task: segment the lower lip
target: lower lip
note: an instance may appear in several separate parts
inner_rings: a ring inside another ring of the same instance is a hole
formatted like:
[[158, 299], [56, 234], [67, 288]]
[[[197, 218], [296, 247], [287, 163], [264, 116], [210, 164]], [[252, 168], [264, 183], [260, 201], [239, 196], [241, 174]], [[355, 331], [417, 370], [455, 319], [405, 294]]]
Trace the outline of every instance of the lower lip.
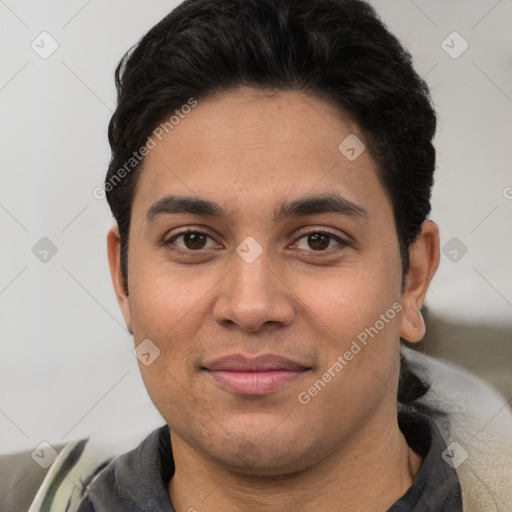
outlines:
[[226, 389], [239, 394], [252, 395], [260, 395], [269, 393], [283, 387], [288, 384], [298, 379], [306, 372], [301, 371], [278, 370], [255, 372], [220, 371], [213, 371], [209, 370], [208, 372], [216, 382]]

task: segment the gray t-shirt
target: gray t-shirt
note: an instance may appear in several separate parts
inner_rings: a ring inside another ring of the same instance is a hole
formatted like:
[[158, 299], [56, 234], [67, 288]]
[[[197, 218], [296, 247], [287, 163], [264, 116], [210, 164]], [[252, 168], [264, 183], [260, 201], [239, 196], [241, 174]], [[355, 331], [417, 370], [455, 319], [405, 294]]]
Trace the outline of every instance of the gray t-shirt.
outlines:
[[[174, 473], [175, 468], [170, 441], [169, 427], [166, 425], [154, 431], [135, 449], [119, 457], [103, 470], [85, 492], [84, 499], [77, 512], [146, 512], [150, 511], [173, 512], [168, 490], [168, 484]], [[462, 512], [462, 492], [457, 474], [443, 459], [441, 455], [445, 448], [446, 444], [433, 420], [423, 413], [401, 411], [398, 416], [399, 426], [410, 447], [424, 459], [411, 488], [387, 512]]]

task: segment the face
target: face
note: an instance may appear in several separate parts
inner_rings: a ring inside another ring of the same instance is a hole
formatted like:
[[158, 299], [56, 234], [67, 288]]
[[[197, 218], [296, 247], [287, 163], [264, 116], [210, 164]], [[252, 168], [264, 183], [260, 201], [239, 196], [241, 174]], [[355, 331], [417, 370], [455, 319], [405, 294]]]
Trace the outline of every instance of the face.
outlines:
[[146, 156], [133, 201], [128, 258], [128, 296], [123, 295], [119, 277], [119, 245], [115, 227], [109, 235], [111, 267], [120, 305], [137, 347], [144, 339], [150, 355], [139, 365], [148, 394], [171, 429], [173, 440], [202, 457], [231, 469], [253, 473], [278, 474], [307, 467], [396, 418], [396, 391], [399, 368], [399, 338], [410, 326], [422, 294], [409, 283], [404, 296], [401, 290], [402, 272], [392, 206], [367, 149], [354, 159], [362, 147], [355, 145], [354, 135], [364, 143], [365, 137], [348, 117], [320, 99], [290, 91], [267, 95], [243, 88], [201, 100]]

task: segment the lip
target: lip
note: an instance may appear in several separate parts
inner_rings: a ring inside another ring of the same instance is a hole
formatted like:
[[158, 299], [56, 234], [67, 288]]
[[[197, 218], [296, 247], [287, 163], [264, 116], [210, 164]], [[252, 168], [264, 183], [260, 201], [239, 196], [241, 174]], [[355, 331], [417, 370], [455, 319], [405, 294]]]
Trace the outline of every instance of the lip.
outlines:
[[217, 359], [202, 368], [212, 377], [214, 381], [222, 387], [237, 394], [252, 395], [261, 395], [273, 392], [301, 378], [311, 368], [292, 360], [284, 357], [271, 354], [267, 354], [254, 357], [248, 357], [241, 354], [234, 354]]

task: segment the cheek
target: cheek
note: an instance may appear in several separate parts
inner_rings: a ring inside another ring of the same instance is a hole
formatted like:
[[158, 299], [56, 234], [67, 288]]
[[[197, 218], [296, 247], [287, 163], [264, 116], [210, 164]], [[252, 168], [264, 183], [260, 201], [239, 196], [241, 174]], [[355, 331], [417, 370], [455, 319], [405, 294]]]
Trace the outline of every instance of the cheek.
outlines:
[[[373, 258], [373, 265], [364, 264], [356, 271], [341, 271], [321, 279], [303, 279], [296, 289], [297, 295], [304, 297], [310, 292], [309, 299], [303, 301], [309, 306], [302, 311], [308, 315], [312, 337], [317, 332], [323, 333], [321, 337], [316, 337], [318, 350], [321, 355], [320, 376], [329, 370], [342, 378], [332, 379], [341, 387], [356, 386], [357, 390], [352, 396], [363, 395], [374, 392], [375, 387], [382, 389], [382, 381], [393, 383], [397, 368], [402, 307], [400, 290], [401, 278], [401, 267], [395, 258]], [[343, 370], [336, 372], [333, 366], [341, 355]]]
[[[400, 266], [396, 259], [382, 255], [366, 255], [344, 268], [326, 269], [310, 274], [303, 274], [299, 280], [295, 274], [291, 282], [294, 293], [306, 307], [304, 311], [309, 310], [312, 318], [317, 319], [319, 324], [325, 324], [326, 330], [332, 334], [345, 333], [352, 336], [356, 335], [367, 327], [371, 326], [396, 302], [400, 302], [401, 298], [400, 288], [401, 280]], [[392, 310], [388, 316], [394, 319], [396, 311]]]
[[195, 310], [200, 309], [202, 300], [213, 288], [218, 280], [206, 270], [191, 266], [178, 267], [160, 256], [156, 258], [149, 254], [134, 254], [132, 269], [133, 283], [130, 289], [130, 299], [134, 329], [141, 335], [164, 340], [194, 316]]
[[[310, 415], [320, 418], [327, 424], [332, 425], [346, 424], [348, 417], [353, 425], [364, 424], [385, 403], [391, 406], [396, 403], [399, 362], [399, 341], [401, 309], [399, 298], [384, 288], [377, 290], [373, 288], [374, 295], [362, 293], [352, 296], [352, 300], [348, 300], [346, 294], [337, 301], [333, 297], [329, 311], [321, 308], [318, 312], [318, 327], [324, 334], [319, 340], [320, 363], [315, 373], [299, 392], [303, 393], [297, 396], [299, 403], [307, 405]], [[312, 325], [312, 334], [317, 329]], [[328, 330], [321, 327], [328, 324]]]
[[137, 273], [137, 285], [132, 287], [130, 294], [134, 340], [136, 346], [148, 340], [155, 346], [155, 351], [158, 355], [151, 364], [146, 366], [143, 359], [139, 364], [142, 377], [150, 395], [154, 402], [167, 403], [187, 383], [195, 356], [195, 343], [199, 326], [204, 316], [202, 302], [214, 283], [200, 276], [189, 276], [184, 272], [170, 272], [162, 267], [148, 265], [144, 267], [140, 266]]

